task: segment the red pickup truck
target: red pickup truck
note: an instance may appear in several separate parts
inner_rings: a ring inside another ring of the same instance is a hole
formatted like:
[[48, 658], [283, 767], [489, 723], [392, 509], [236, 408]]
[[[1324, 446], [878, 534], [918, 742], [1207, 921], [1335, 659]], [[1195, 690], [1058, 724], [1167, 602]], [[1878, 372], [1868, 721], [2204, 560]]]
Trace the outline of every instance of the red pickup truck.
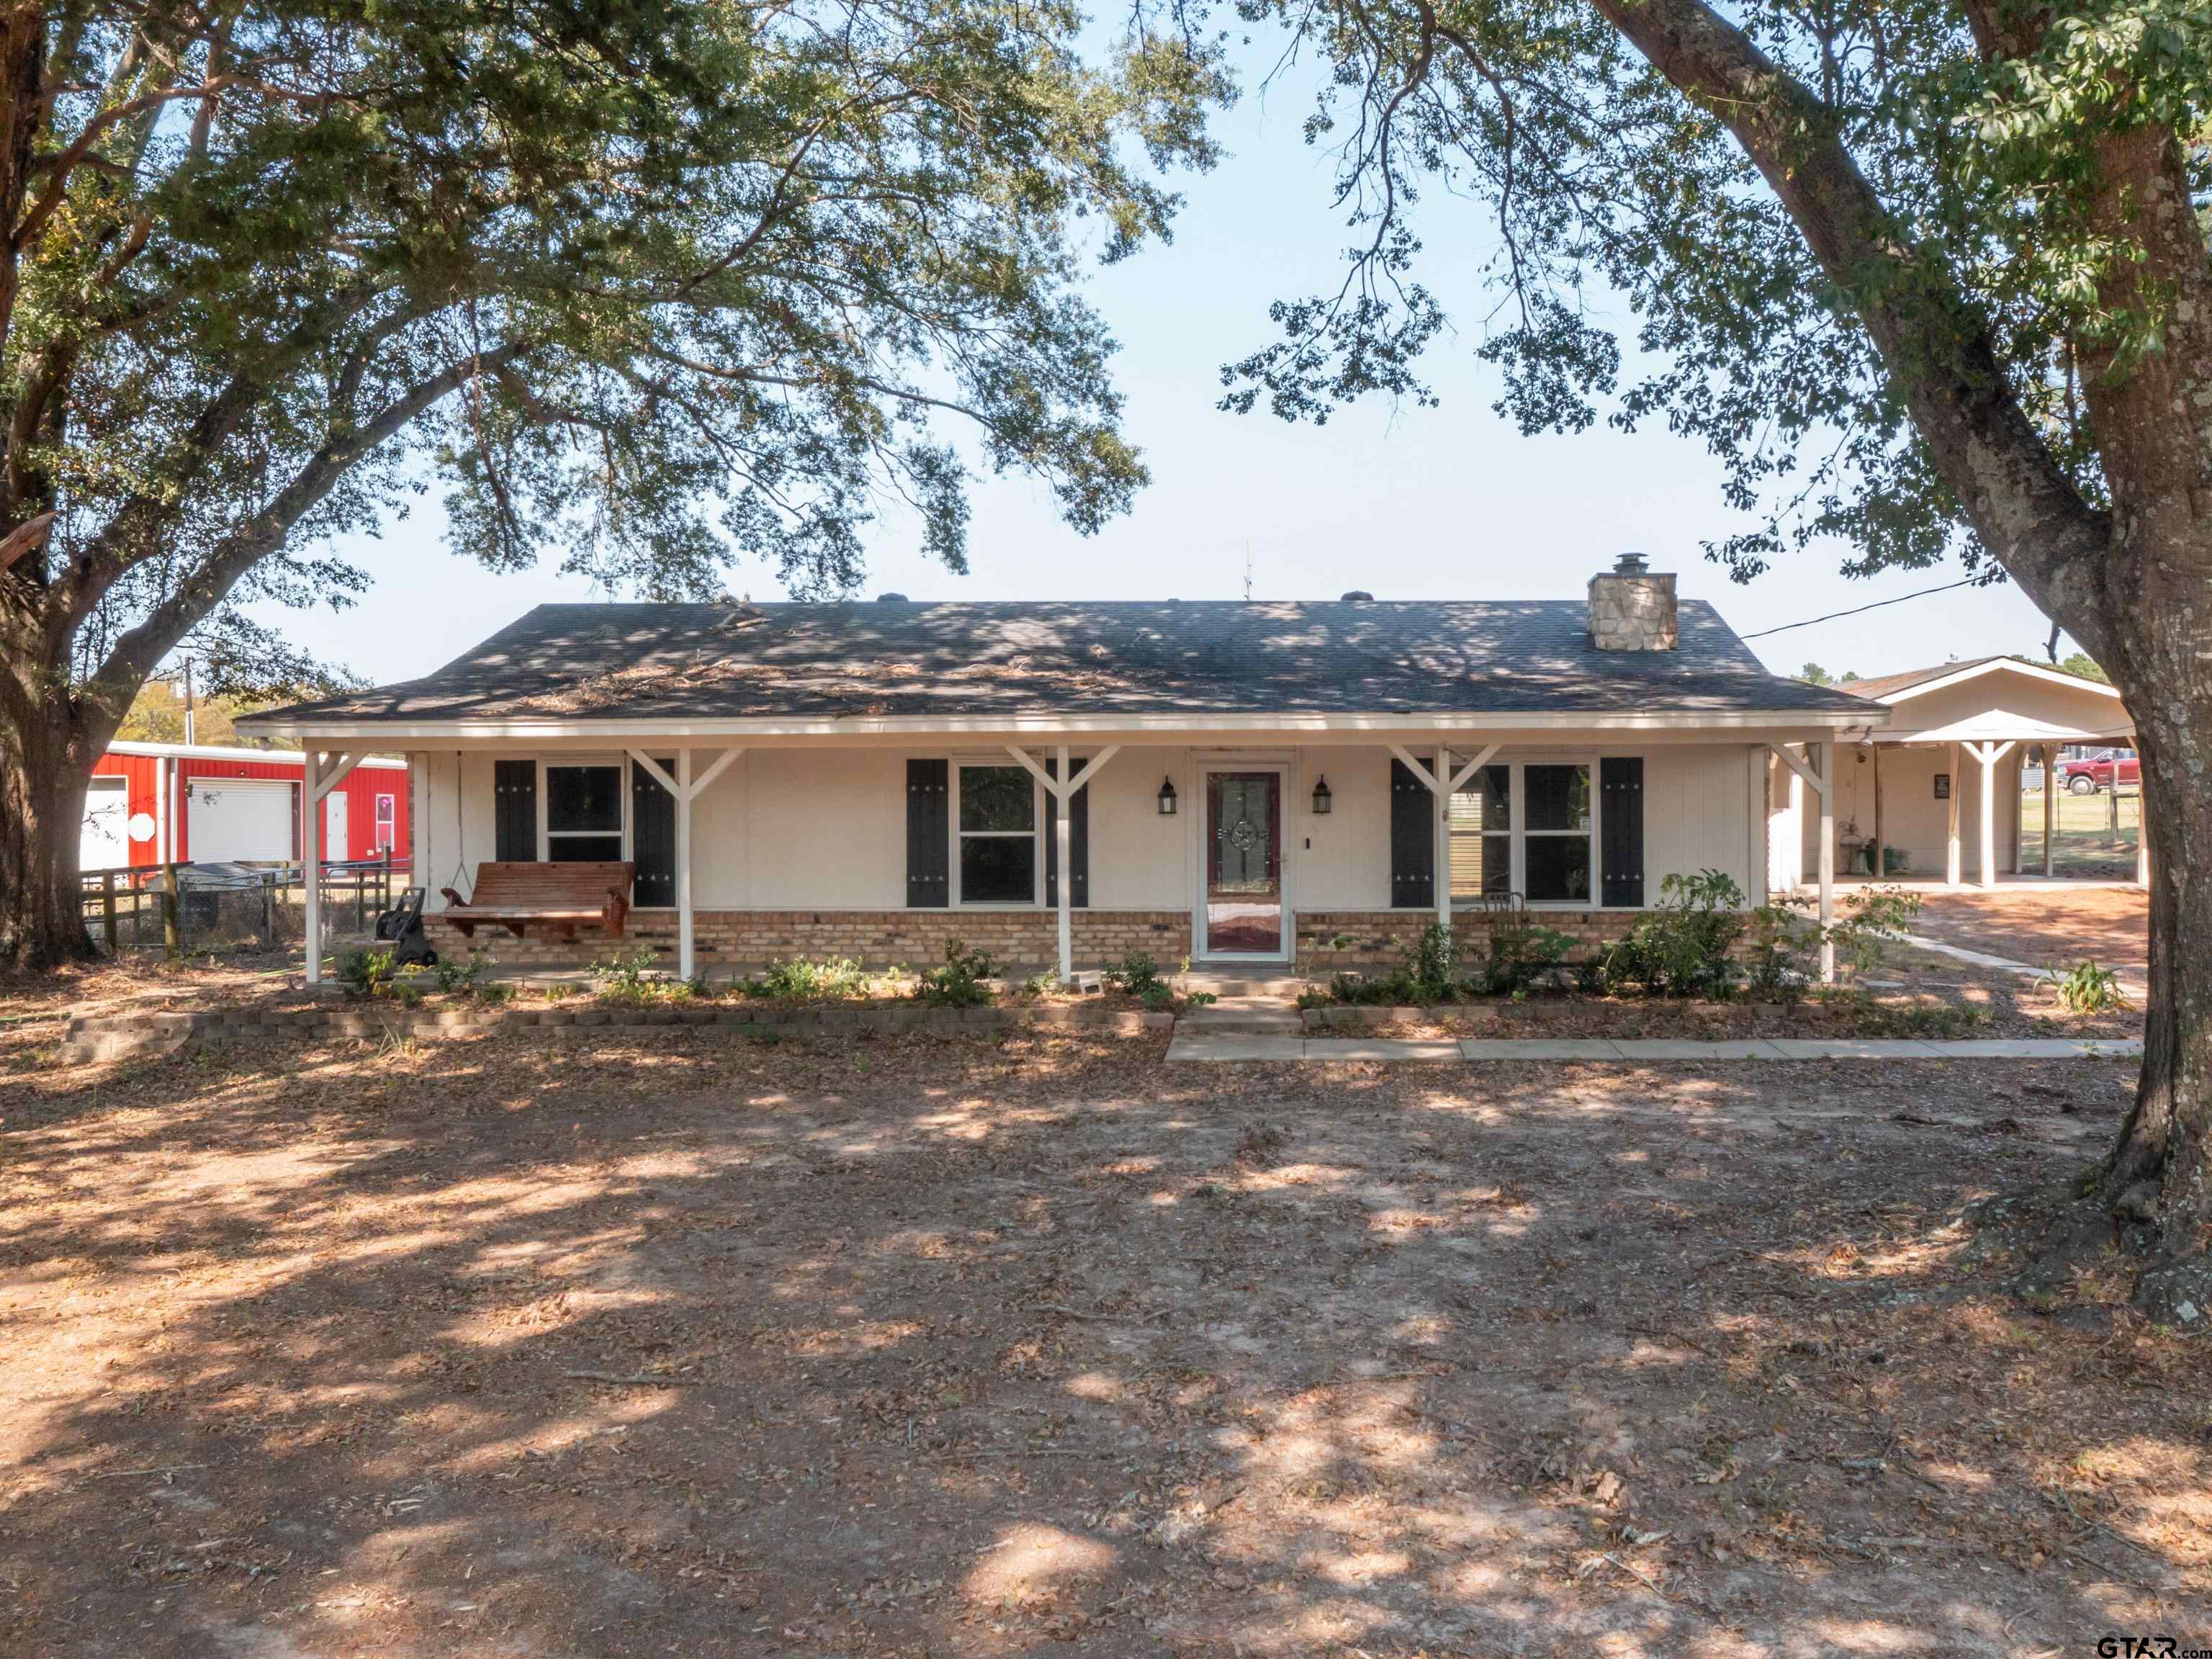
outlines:
[[2140, 787], [2139, 757], [2132, 749], [2105, 749], [2082, 758], [2061, 760], [2058, 775], [2067, 790], [2077, 795], [2094, 794], [2116, 785]]

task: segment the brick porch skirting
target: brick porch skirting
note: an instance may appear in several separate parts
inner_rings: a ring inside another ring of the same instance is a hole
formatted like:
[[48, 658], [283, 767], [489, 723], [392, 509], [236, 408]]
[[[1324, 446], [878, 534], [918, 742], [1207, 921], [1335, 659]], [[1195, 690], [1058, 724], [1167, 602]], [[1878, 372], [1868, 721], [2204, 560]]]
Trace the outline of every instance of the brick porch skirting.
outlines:
[[[1297, 967], [1311, 975], [1398, 966], [1437, 915], [1433, 909], [1300, 913], [1297, 919]], [[1626, 910], [1532, 911], [1525, 914], [1529, 925], [1565, 934], [1577, 942], [1571, 961], [1624, 937], [1645, 912]], [[1492, 914], [1467, 910], [1454, 918], [1462, 961], [1480, 961], [1486, 957]]]
[[[757, 969], [775, 960], [852, 958], [873, 969], [902, 964], [919, 969], [941, 963], [949, 939], [987, 951], [1015, 974], [1045, 969], [1057, 961], [1057, 917], [1052, 910], [956, 911], [943, 909], [825, 911], [696, 911], [694, 921], [695, 951], [699, 965]], [[496, 964], [569, 967], [627, 956], [643, 945], [672, 971], [678, 953], [677, 916], [670, 910], [632, 911], [620, 939], [595, 927], [580, 929], [574, 943], [534, 931], [520, 939], [503, 928], [480, 927], [470, 940], [436, 915], [425, 915], [426, 930], [442, 959], [463, 961], [472, 945]], [[1186, 911], [1075, 910], [1071, 917], [1074, 953], [1079, 967], [1102, 967], [1137, 951], [1151, 955], [1164, 969], [1174, 969], [1191, 950], [1190, 916]]]

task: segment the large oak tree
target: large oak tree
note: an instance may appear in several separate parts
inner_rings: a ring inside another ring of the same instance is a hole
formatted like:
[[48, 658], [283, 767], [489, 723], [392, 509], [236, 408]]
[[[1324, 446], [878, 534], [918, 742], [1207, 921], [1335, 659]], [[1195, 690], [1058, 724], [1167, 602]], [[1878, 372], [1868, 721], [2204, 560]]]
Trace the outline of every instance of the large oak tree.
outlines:
[[332, 533], [373, 527], [413, 489], [444, 482], [455, 543], [496, 568], [521, 568], [558, 545], [573, 569], [647, 595], [711, 594], [732, 554], [763, 559], [795, 594], [839, 592], [859, 580], [861, 528], [884, 499], [909, 502], [930, 552], [958, 568], [967, 515], [958, 428], [986, 465], [1042, 476], [1079, 530], [1121, 510], [1145, 477], [1105, 371], [1113, 344], [1074, 289], [1079, 258], [1117, 256], [1166, 229], [1175, 199], [1150, 180], [1155, 165], [1207, 159], [1200, 113], [1214, 72], [1179, 42], [1127, 35], [1112, 52], [1078, 56], [1079, 13], [1050, 0], [53, 0], [0, 5], [0, 959], [40, 964], [86, 951], [75, 865], [86, 776], [149, 673], [189, 635], [216, 689], [306, 671], [278, 635], [243, 620], [243, 600], [343, 599], [366, 578], [329, 554]]
[[[1277, 305], [1277, 341], [1225, 372], [1229, 405], [1311, 419], [1365, 392], [1421, 395], [1415, 360], [1444, 319], [1419, 274], [1417, 226], [1467, 239], [1470, 197], [1496, 249], [1481, 352], [1503, 368], [1505, 408], [1529, 431], [1659, 420], [1705, 441], [1727, 465], [1732, 505], [1757, 513], [1756, 528], [1709, 549], [1744, 576], [1822, 538], [1847, 538], [1856, 572], [1963, 556], [1971, 568], [2008, 576], [2095, 657], [2127, 697], [2144, 761], [2152, 874], [2147, 1055], [2134, 1108], [2100, 1182], [2122, 1236], [2153, 1255], [2138, 1300], [2168, 1317], [2212, 1306], [2201, 1249], [2212, 1210], [2212, 276], [2206, 234], [2212, 15], [2198, 0], [1239, 0], [1246, 23], [1277, 22], [1328, 70], [1310, 136], [1340, 147], [1341, 198], [1359, 234], [1342, 291]], [[1605, 319], [1624, 301], [1636, 320], [1633, 358]]]

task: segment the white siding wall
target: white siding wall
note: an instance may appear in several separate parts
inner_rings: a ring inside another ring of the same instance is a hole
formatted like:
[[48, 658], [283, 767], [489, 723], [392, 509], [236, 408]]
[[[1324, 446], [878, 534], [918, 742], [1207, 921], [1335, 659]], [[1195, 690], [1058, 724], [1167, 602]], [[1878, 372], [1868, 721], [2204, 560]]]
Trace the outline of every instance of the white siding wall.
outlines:
[[[757, 749], [742, 755], [712, 784], [694, 809], [695, 898], [701, 908], [899, 908], [905, 903], [905, 750]], [[1209, 751], [1133, 745], [1117, 754], [1091, 787], [1091, 906], [1103, 909], [1187, 909], [1193, 902], [1199, 845], [1205, 832], [1204, 769], [1238, 764]], [[1282, 823], [1292, 904], [1304, 911], [1379, 909], [1389, 907], [1389, 753], [1384, 747], [1316, 746], [1290, 756]], [[1765, 875], [1753, 840], [1764, 802], [1763, 767], [1747, 742], [1645, 748], [1646, 892], [1654, 903], [1666, 874], [1719, 868], [1755, 895]], [[494, 856], [493, 760], [521, 751], [488, 750], [460, 756], [458, 803], [454, 751], [428, 751], [410, 757], [416, 769], [418, 867], [438, 909], [437, 889], [448, 884], [467, 891], [477, 864]], [[1596, 748], [1503, 750], [1498, 758], [1594, 759]], [[1163, 775], [1174, 779], [1181, 800], [1176, 817], [1160, 817], [1155, 802]], [[1333, 795], [1333, 812], [1318, 818], [1310, 811], [1314, 784], [1325, 775]], [[981, 750], [915, 751], [993, 764], [1002, 752]], [[693, 763], [703, 769], [714, 751], [702, 746]], [[1638, 754], [1636, 748], [1605, 744], [1603, 754]]]
[[[1291, 782], [1285, 831], [1295, 905], [1308, 911], [1376, 909], [1390, 906], [1390, 755], [1387, 748], [1349, 747], [1306, 750]], [[1325, 818], [1312, 816], [1311, 798], [1315, 782], [1325, 776], [1331, 790], [1332, 811]], [[1416, 746], [1413, 751], [1426, 761], [1428, 749]]]

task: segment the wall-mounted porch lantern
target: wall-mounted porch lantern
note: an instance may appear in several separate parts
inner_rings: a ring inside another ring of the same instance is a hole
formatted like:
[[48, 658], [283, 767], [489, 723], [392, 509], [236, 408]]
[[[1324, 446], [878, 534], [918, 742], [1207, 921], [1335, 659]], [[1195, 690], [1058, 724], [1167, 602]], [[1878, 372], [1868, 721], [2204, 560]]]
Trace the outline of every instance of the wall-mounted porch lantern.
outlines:
[[1159, 816], [1175, 816], [1177, 809], [1177, 796], [1171, 778], [1164, 778], [1158, 796], [1158, 809]]
[[1333, 796], [1324, 776], [1318, 780], [1314, 789], [1312, 798], [1312, 812], [1317, 816], [1329, 815], [1332, 809]]

